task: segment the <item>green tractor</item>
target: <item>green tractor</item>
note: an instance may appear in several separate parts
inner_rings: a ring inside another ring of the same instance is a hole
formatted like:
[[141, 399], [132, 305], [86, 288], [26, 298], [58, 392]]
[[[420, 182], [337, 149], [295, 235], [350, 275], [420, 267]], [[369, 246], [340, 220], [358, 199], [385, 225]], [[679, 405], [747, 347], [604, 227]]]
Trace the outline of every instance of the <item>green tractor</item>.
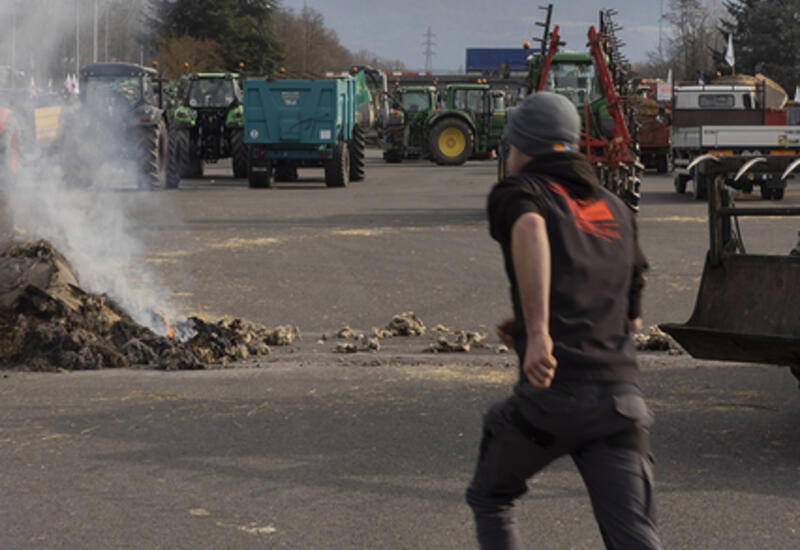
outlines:
[[[610, 18], [617, 13], [612, 10], [601, 10], [599, 32], [592, 25], [587, 32], [589, 51], [578, 53], [558, 51], [564, 44], [560, 38], [558, 25], [551, 32], [549, 27], [552, 9], [551, 4], [546, 7], [547, 16], [540, 54], [529, 58], [528, 92], [549, 91], [563, 95], [574, 103], [582, 122], [579, 144], [579, 149], [594, 168], [600, 183], [621, 198], [634, 211], [638, 210], [644, 166], [640, 162], [635, 110], [623, 99], [630, 94], [629, 61], [621, 55], [619, 47], [621, 43], [615, 33], [619, 28]], [[501, 181], [505, 174], [506, 146], [500, 146], [504, 154], [499, 155], [498, 176]]]
[[417, 158], [427, 155], [427, 140], [428, 122], [436, 107], [436, 88], [432, 86], [409, 86], [397, 88], [392, 99], [392, 108], [387, 119], [383, 125], [379, 134], [379, 143], [384, 150], [383, 157], [386, 162], [393, 163], [401, 162], [405, 158]]
[[453, 84], [446, 88], [443, 108], [436, 108], [436, 89], [432, 87], [400, 87], [394, 97], [394, 108], [384, 129], [381, 143], [384, 149], [384, 159], [388, 162], [400, 162], [403, 158], [426, 157], [441, 165], [461, 165], [471, 158], [489, 158], [497, 147], [505, 122], [505, 93], [490, 88], [489, 84]]
[[57, 127], [56, 146], [60, 154], [61, 167], [65, 181], [71, 185], [87, 187], [96, 183], [100, 164], [128, 162], [135, 164], [137, 184], [140, 188], [148, 190], [176, 187], [179, 180], [178, 168], [169, 160], [169, 121], [163, 108], [163, 100], [159, 83], [161, 79], [155, 69], [127, 63], [103, 63], [89, 65], [80, 70], [80, 89], [79, 102], [61, 110]]
[[505, 96], [502, 92], [494, 90], [487, 84], [452, 84], [446, 88], [445, 108], [431, 116], [428, 121], [428, 149], [431, 159], [439, 165], [461, 165], [471, 158], [489, 158], [496, 149], [503, 132], [505, 121]]
[[244, 140], [244, 121], [240, 75], [233, 73], [197, 73], [180, 77], [175, 90], [175, 103], [172, 114], [170, 155], [180, 167], [182, 177], [202, 177], [204, 163], [214, 163], [224, 158], [232, 158], [234, 178], [246, 178], [248, 173], [248, 155]]

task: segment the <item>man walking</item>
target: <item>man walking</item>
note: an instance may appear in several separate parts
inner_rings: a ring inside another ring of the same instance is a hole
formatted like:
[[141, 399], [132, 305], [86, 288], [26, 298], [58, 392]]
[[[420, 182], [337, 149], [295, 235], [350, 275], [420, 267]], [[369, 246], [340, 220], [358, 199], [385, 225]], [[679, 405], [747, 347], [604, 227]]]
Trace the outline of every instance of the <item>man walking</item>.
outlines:
[[491, 234], [502, 246], [515, 315], [497, 326], [502, 339], [514, 347], [520, 359], [520, 378], [511, 397], [491, 407], [485, 418], [477, 468], [466, 498], [475, 516], [478, 540], [483, 549], [523, 549], [513, 516], [514, 502], [525, 493], [527, 480], [555, 459], [569, 453], [583, 477], [607, 549], [662, 549], [654, 520], [652, 456], [649, 447], [649, 428], [653, 421], [638, 385], [639, 373], [630, 331], [641, 326], [640, 299], [646, 262], [638, 246], [633, 215], [623, 202], [599, 185], [592, 168], [577, 151], [580, 122], [575, 106], [561, 95], [543, 92], [530, 96], [508, 114], [505, 139], [510, 146], [507, 164], [508, 178], [494, 186], [487, 203]]

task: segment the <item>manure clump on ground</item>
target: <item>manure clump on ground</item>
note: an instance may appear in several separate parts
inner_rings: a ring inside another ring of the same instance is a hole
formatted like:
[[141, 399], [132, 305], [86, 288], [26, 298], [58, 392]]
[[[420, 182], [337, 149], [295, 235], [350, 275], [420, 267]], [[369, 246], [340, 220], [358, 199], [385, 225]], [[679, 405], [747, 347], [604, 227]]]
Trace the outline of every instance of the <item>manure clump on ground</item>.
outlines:
[[160, 312], [148, 312], [156, 322], [177, 334], [178, 338], [161, 335], [137, 322], [118, 304], [106, 295], [91, 293], [83, 289], [69, 263], [47, 240], [10, 243], [0, 253], [0, 367], [40, 371], [73, 370], [143, 366], [167, 369], [199, 369], [207, 366], [270, 353], [270, 345], [289, 345], [301, 336], [296, 327], [286, 326], [269, 328], [239, 319], [223, 320], [215, 324], [193, 316], [170, 327]]

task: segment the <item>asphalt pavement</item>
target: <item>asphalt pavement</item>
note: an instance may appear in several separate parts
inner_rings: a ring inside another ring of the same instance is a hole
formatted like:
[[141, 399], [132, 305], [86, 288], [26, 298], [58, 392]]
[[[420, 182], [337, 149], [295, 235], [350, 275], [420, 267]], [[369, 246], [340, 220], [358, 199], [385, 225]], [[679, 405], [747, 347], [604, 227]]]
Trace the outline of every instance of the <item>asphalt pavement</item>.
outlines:
[[[483, 205], [496, 168], [492, 162], [469, 162], [465, 167], [441, 168], [420, 160], [387, 166], [372, 151], [366, 181], [340, 189], [325, 189], [320, 170], [301, 170], [301, 181], [258, 191], [229, 176], [226, 166], [208, 168], [206, 178], [184, 182], [179, 190], [152, 194], [128, 193], [134, 235], [145, 245], [140, 269], [151, 269], [188, 312], [246, 317], [270, 325], [293, 323], [304, 333], [302, 342], [259, 361], [200, 372], [129, 370], [47, 374], [8, 372], [0, 373], [0, 548], [147, 548], [450, 549], [474, 547], [471, 516], [462, 498], [476, 457], [482, 411], [507, 393], [516, 376], [514, 358], [489, 347], [465, 354], [424, 354], [435, 335], [388, 340], [382, 352], [339, 355], [322, 335], [348, 325], [362, 331], [385, 326], [396, 312], [415, 311], [430, 328], [440, 323], [452, 329], [485, 330], [511, 310], [498, 247], [488, 236]], [[659, 353], [642, 353], [643, 386], [658, 420], [652, 436], [657, 462], [659, 519], [666, 548], [789, 549], [800, 547], [800, 394], [786, 368], [718, 363]], [[641, 240], [651, 265], [645, 297], [645, 324], [686, 320], [691, 313], [708, 243], [704, 204], [674, 193], [669, 177], [648, 174], [639, 222]], [[567, 458], [534, 479], [518, 510], [522, 532], [530, 547], [589, 549], [603, 547], [580, 476]], [[787, 253], [796, 243], [797, 227], [790, 219], [749, 220], [742, 228], [749, 251]], [[800, 194], [791, 187], [783, 203], [797, 205]]]

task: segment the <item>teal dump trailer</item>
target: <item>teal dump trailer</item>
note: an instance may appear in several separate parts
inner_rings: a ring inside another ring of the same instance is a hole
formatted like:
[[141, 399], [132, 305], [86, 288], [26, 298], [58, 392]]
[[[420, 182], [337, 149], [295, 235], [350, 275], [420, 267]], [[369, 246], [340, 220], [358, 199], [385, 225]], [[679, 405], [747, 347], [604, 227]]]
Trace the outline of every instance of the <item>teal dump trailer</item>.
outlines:
[[325, 182], [328, 187], [344, 187], [351, 181], [361, 181], [364, 177], [365, 159], [365, 142], [363, 132], [356, 123], [357, 91], [355, 78], [347, 77], [334, 79], [249, 79], [244, 81], [244, 94], [245, 142], [248, 146], [249, 164], [248, 174], [250, 187], [259, 188], [271, 187], [272, 181], [292, 181], [297, 179], [297, 167], [323, 167], [325, 171]]

